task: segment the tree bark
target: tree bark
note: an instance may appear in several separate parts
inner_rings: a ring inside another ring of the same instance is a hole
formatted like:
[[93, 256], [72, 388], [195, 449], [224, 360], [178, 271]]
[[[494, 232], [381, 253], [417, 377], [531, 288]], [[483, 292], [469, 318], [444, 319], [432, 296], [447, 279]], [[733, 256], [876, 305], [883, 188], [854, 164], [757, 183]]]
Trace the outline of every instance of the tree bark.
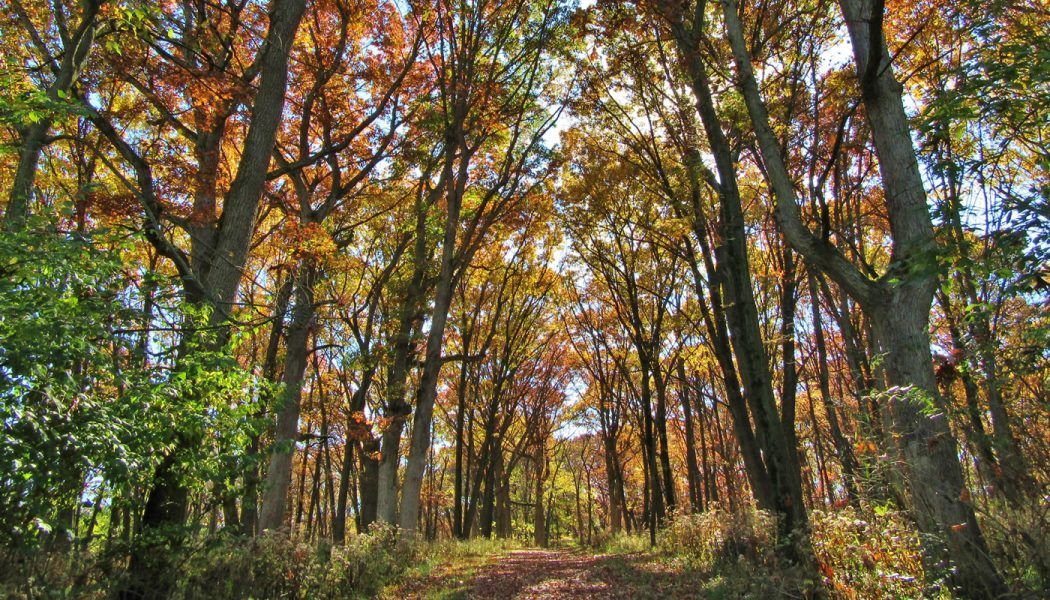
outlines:
[[[719, 194], [721, 245], [715, 250], [732, 345], [751, 418], [754, 422], [757, 442], [763, 450], [763, 461], [774, 510], [784, 517], [778, 522], [784, 537], [795, 541], [783, 548], [790, 559], [810, 563], [811, 551], [806, 547], [804, 532], [808, 526], [796, 448], [791, 446], [777, 410], [768, 360], [761, 335], [749, 264], [745, 225], [732, 151], [715, 108], [706, 66], [700, 51], [700, 44], [705, 35], [702, 15], [699, 10], [695, 20], [688, 26], [674, 9], [661, 7], [669, 22], [685, 68], [690, 77], [699, 115], [715, 160]], [[744, 415], [730, 403], [735, 429], [743, 430]], [[739, 441], [746, 455], [746, 438]], [[756, 498], [761, 502], [764, 498], [756, 493]]]
[[413, 273], [407, 287], [403, 301], [398, 329], [393, 342], [393, 351], [387, 371], [385, 414], [387, 425], [381, 435], [381, 454], [377, 472], [376, 519], [393, 525], [397, 514], [397, 480], [400, 457], [400, 441], [406, 420], [411, 413], [411, 408], [405, 401], [405, 390], [409, 372], [409, 364], [414, 354], [414, 341], [422, 321], [420, 304], [425, 290], [424, 281], [427, 263], [430, 253], [427, 247], [426, 224], [426, 204], [417, 200], [416, 209], [416, 222], [413, 258]]

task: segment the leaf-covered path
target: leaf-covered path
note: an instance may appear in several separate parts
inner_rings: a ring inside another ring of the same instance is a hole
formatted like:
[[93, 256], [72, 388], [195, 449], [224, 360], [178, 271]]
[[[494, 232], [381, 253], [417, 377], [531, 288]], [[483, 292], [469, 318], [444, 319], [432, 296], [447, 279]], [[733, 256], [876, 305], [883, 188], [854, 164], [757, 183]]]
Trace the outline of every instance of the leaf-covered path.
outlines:
[[479, 564], [446, 564], [426, 577], [407, 582], [389, 594], [388, 598], [514, 600], [576, 598], [684, 598], [697, 596], [704, 582], [667, 567], [643, 554], [590, 554], [566, 550], [527, 549], [511, 551]]

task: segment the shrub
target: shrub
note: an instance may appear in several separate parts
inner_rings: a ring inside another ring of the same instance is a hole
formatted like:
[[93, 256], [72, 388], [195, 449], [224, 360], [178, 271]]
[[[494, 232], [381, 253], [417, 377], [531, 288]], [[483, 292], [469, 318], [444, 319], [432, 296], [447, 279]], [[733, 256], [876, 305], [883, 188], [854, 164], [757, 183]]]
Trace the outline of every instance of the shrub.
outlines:
[[1034, 498], [1021, 507], [1010, 506], [1005, 503], [995, 502], [981, 513], [981, 525], [992, 555], [998, 559], [1003, 572], [1013, 587], [1020, 590], [1039, 591], [1050, 589], [1050, 498]]
[[[835, 598], [907, 598], [924, 597], [924, 578], [919, 540], [914, 528], [901, 513], [882, 509], [871, 515], [848, 508], [831, 512], [813, 510], [810, 514], [810, 541], [826, 595]], [[676, 517], [659, 539], [659, 550], [682, 561], [688, 568], [704, 571], [723, 579], [723, 587], [731, 594], [760, 598], [765, 591], [806, 595], [813, 587], [812, 579], [796, 565], [786, 564], [777, 558], [777, 530], [775, 517], [767, 512], [756, 510], [729, 512], [719, 508], [703, 513]]]
[[766, 512], [758, 510], [729, 512], [718, 507], [704, 512], [676, 517], [667, 529], [662, 532], [658, 540], [658, 546], [663, 552], [682, 556], [691, 568], [710, 569], [719, 565], [738, 562], [743, 559], [756, 564], [773, 565], [776, 542], [776, 518]]
[[914, 527], [903, 514], [888, 510], [879, 510], [876, 514], [865, 515], [851, 508], [834, 511], [813, 510], [810, 514], [812, 544], [819, 568], [824, 578], [824, 586], [837, 598], [890, 598], [919, 597], [923, 595], [924, 579], [919, 540]]

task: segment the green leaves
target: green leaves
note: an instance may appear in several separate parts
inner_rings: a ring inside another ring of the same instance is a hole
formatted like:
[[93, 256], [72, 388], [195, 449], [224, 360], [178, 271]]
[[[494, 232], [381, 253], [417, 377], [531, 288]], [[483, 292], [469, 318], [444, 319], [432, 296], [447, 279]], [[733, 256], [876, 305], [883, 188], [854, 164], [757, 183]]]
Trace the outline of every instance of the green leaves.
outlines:
[[130, 317], [128, 309], [116, 300], [122, 285], [118, 253], [106, 254], [93, 245], [92, 239], [58, 233], [51, 223], [34, 219], [22, 234], [0, 233], [0, 424], [0, 503], [7, 508], [0, 517], [3, 534], [14, 548], [30, 544], [51, 531], [52, 518], [61, 507], [76, 502], [84, 478], [128, 453], [127, 417], [113, 400], [116, 385], [114, 357], [127, 350], [128, 340], [114, 335], [114, 329]]

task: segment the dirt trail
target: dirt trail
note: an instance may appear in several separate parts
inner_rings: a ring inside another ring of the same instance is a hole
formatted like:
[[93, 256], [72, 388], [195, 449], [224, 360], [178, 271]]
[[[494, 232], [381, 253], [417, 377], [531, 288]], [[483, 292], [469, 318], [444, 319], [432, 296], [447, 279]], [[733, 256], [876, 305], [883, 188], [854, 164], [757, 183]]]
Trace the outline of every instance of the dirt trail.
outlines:
[[512, 551], [467, 572], [449, 572], [401, 587], [396, 593], [398, 598], [509, 600], [584, 598], [608, 599], [629, 598], [678, 598], [695, 597], [698, 583], [651, 562], [640, 555], [593, 555], [563, 550], [532, 549]]

